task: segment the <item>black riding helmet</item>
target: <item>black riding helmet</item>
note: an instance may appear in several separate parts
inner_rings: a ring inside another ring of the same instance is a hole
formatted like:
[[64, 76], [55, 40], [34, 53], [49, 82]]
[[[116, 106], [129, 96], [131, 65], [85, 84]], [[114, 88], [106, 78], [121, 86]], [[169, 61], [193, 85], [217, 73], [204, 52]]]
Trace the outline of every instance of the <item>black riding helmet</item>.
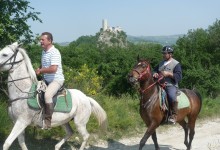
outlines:
[[174, 49], [170, 46], [164, 46], [162, 49], [162, 53], [173, 53], [174, 51]]

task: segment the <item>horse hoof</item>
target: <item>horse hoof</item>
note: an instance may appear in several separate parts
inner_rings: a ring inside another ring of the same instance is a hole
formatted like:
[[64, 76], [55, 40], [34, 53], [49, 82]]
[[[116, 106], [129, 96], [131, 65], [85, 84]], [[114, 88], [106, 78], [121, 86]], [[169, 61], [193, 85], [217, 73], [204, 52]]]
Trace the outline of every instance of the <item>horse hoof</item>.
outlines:
[[188, 142], [184, 142], [185, 146], [188, 147]]

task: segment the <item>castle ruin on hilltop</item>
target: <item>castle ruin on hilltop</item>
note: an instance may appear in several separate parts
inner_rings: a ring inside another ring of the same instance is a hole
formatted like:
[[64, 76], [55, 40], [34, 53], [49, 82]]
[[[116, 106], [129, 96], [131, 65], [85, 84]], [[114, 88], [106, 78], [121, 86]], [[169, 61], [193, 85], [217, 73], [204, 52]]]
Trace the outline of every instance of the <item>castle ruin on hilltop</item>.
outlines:
[[102, 23], [102, 27], [103, 31], [109, 31], [115, 33], [123, 31], [121, 27], [120, 26], [112, 27], [108, 26], [108, 24], [107, 19], [103, 19]]
[[122, 28], [118, 26], [116, 27], [112, 27], [108, 26], [107, 19], [103, 19], [102, 22], [102, 27], [98, 35], [98, 41], [97, 46], [101, 48], [105, 47], [106, 46], [110, 47], [113, 46], [122, 47], [126, 47], [127, 45], [126, 37], [127, 37], [126, 33], [122, 30]]

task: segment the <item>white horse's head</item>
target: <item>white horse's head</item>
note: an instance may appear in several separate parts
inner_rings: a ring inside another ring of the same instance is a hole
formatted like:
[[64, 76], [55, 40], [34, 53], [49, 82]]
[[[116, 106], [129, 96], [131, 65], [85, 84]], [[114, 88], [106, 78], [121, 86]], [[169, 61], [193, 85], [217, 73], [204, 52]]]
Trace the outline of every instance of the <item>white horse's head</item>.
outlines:
[[34, 82], [37, 81], [36, 75], [31, 63], [30, 59], [27, 54], [25, 50], [19, 47], [21, 45], [16, 42], [12, 44], [7, 46], [0, 50], [0, 71], [7, 71], [12, 70], [14, 69], [24, 61], [26, 65], [28, 73], [29, 73], [31, 78]]
[[0, 51], [0, 71], [7, 71], [11, 69], [17, 65], [18, 63], [22, 61], [23, 57], [19, 52], [18, 54], [19, 49], [19, 46], [17, 42], [16, 42], [11, 45], [9, 45], [5, 47], [1, 50]]

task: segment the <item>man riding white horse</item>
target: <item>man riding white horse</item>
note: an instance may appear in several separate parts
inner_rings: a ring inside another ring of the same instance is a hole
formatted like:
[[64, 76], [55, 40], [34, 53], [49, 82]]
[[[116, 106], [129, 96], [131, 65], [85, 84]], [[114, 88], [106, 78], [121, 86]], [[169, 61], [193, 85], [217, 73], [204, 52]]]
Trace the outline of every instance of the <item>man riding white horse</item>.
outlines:
[[42, 49], [43, 47], [41, 62], [41, 66], [36, 70], [36, 74], [38, 75], [42, 73], [43, 75], [44, 73], [44, 79], [48, 85], [48, 86], [45, 93], [45, 118], [44, 122], [45, 124], [43, 128], [44, 129], [52, 128], [51, 127], [51, 120], [53, 112], [53, 109], [54, 107], [52, 98], [63, 85], [64, 81], [64, 77], [62, 67], [61, 59], [61, 55], [58, 49], [56, 49], [52, 43], [53, 42], [53, 38], [52, 34], [48, 32], [45, 32], [41, 34], [40, 42]]
[[[13, 121], [14, 125], [9, 135], [5, 141], [3, 145], [3, 150], [8, 150], [15, 139], [17, 138], [20, 146], [22, 150], [26, 150], [28, 149], [25, 143], [25, 136], [24, 136], [26, 127], [29, 126], [43, 127], [42, 120], [42, 109], [37, 109], [28, 104], [29, 101], [35, 101], [36, 92], [31, 89], [37, 84], [37, 80], [36, 73], [31, 63], [31, 60], [25, 51], [17, 42], [7, 46], [0, 50], [0, 72], [7, 71], [8, 75], [8, 110], [7, 112]], [[61, 147], [74, 133], [71, 127], [70, 122], [74, 122], [76, 128], [82, 137], [82, 143], [79, 149], [82, 150], [84, 149], [88, 140], [90, 134], [87, 132], [86, 126], [92, 113], [93, 113], [102, 129], [106, 130], [107, 126], [107, 117], [106, 113], [102, 107], [92, 98], [87, 96], [79, 90], [75, 89], [66, 89], [70, 95], [69, 100], [68, 110], [63, 111], [63, 109], [58, 111], [56, 108], [60, 108], [57, 101], [51, 122], [51, 127], [62, 126], [64, 127], [66, 134], [55, 146], [55, 150], [59, 150]], [[44, 69], [41, 70], [44, 72]]]

